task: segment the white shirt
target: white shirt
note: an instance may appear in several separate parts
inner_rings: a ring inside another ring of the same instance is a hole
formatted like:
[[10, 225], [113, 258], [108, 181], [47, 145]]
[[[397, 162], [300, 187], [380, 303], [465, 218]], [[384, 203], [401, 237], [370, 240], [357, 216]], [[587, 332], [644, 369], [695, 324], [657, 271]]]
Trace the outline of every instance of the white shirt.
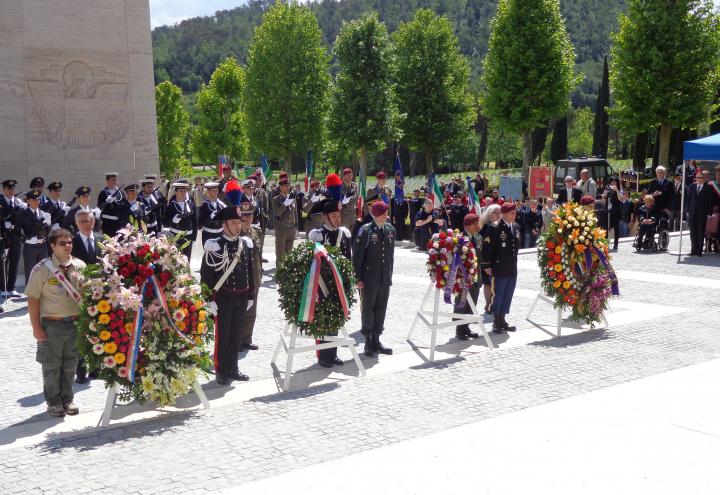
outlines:
[[90, 239], [94, 246], [94, 235], [91, 233], [89, 237], [84, 234], [81, 232], [79, 232], [79, 234], [83, 242], [83, 246], [87, 249], [88, 239]]

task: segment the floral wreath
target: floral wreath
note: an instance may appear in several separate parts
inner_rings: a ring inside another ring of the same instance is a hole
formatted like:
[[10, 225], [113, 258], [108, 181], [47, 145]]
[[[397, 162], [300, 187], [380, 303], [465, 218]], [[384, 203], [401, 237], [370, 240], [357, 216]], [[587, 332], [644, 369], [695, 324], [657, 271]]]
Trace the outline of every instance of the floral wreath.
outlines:
[[478, 274], [477, 253], [469, 239], [458, 231], [447, 230], [434, 234], [427, 244], [428, 252], [428, 260], [425, 265], [431, 279], [437, 289], [444, 289], [444, 299], [446, 303], [451, 303], [451, 296], [458, 294], [462, 295], [458, 305], [463, 306], [472, 284], [478, 281]]

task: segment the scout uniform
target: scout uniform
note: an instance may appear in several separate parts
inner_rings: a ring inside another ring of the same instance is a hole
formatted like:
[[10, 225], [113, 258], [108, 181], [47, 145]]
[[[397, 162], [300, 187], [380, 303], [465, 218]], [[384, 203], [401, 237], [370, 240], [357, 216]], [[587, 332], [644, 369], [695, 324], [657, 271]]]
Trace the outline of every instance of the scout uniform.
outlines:
[[77, 407], [73, 404], [74, 394], [72, 387], [79, 358], [79, 354], [76, 342], [77, 337], [74, 322], [79, 316], [80, 289], [79, 272], [86, 266], [81, 260], [71, 257], [69, 261], [63, 264], [53, 255], [38, 263], [30, 274], [25, 294], [30, 298], [39, 301], [41, 325], [46, 334], [47, 340], [37, 344], [36, 360], [42, 365], [44, 392], [44, 397], [50, 413], [55, 416], [78, 413]]
[[0, 294], [4, 297], [17, 297], [21, 296], [15, 289], [18, 268], [22, 252], [22, 239], [20, 230], [17, 224], [18, 214], [28, 206], [14, 195], [14, 191], [17, 181], [13, 179], [8, 179], [2, 182], [3, 193], [0, 197], [0, 208], [2, 212], [3, 222], [0, 226], [3, 242], [3, 251], [0, 255], [1, 260], [0, 267]]
[[[119, 229], [126, 225], [120, 223], [118, 204], [122, 197], [122, 193], [119, 188], [112, 188], [106, 187], [99, 193], [98, 200], [98, 207], [101, 212], [101, 229], [103, 234], [114, 237]], [[106, 180], [119, 175], [114, 172], [108, 172], [106, 175]]]
[[[365, 337], [365, 355], [371, 357], [377, 353], [392, 354], [392, 350], [384, 347], [379, 340], [384, 328], [385, 317], [392, 279], [394, 256], [395, 229], [387, 221], [381, 226], [374, 220], [362, 226], [354, 240], [352, 252], [353, 264], [358, 281], [363, 283], [364, 287], [360, 291], [362, 326], [361, 332]], [[371, 208], [372, 217], [376, 218], [388, 212], [388, 205], [381, 201], [376, 201]]]
[[[168, 204], [165, 215], [164, 224], [173, 238], [179, 234], [181, 235], [177, 242], [178, 248], [188, 242], [186, 247], [181, 251], [190, 261], [192, 250], [192, 244], [196, 240], [197, 234], [196, 208], [192, 201], [188, 198], [183, 201], [178, 201], [174, 195]], [[181, 188], [188, 189], [188, 184], [180, 182], [172, 184], [176, 190]]]
[[[330, 246], [338, 248], [340, 254], [350, 260], [352, 260], [351, 247], [351, 233], [347, 228], [341, 225], [337, 228], [333, 227], [326, 221], [321, 228], [315, 229], [310, 232], [308, 238], [312, 241], [321, 243], [326, 246]], [[321, 366], [326, 367], [330, 367], [333, 365], [342, 365], [344, 362], [337, 357], [337, 348], [321, 349], [317, 353], [318, 361]], [[323, 201], [322, 208], [323, 214], [327, 214], [340, 211], [342, 213], [342, 203], [332, 199], [327, 199]], [[322, 343], [327, 342], [319, 339], [317, 342]]]
[[341, 202], [342, 208], [341, 212], [342, 226], [348, 229], [352, 229], [354, 224], [357, 219], [357, 197], [358, 195], [356, 183], [352, 182], [353, 170], [349, 168], [345, 168], [343, 171], [342, 198]]
[[[30, 273], [35, 265], [47, 257], [48, 253], [47, 240], [51, 230], [51, 217], [49, 213], [43, 211], [39, 208], [34, 210], [30, 206], [19, 212], [17, 219], [17, 228], [21, 232], [23, 239], [23, 256], [24, 272], [26, 275]], [[26, 193], [26, 199], [39, 201], [40, 197], [39, 191], [35, 190], [31, 190]]]
[[[252, 252], [254, 245], [250, 238], [242, 235], [232, 238], [224, 234], [217, 238], [209, 240], [205, 245], [205, 252], [200, 273], [202, 282], [212, 289], [212, 298], [217, 306], [214, 359], [217, 383], [224, 386], [233, 380], [247, 381], [248, 377], [239, 372], [237, 356], [240, 337], [239, 323], [247, 311], [251, 296], [257, 289], [257, 278], [253, 274], [257, 270]], [[221, 221], [240, 219], [239, 207], [233, 206], [221, 211]]]
[[[297, 230], [297, 206], [294, 195], [291, 193], [284, 197], [281, 193], [273, 198], [272, 205], [274, 219], [276, 263], [278, 266], [282, 261], [286, 253], [292, 250]], [[280, 185], [290, 185], [289, 179], [285, 178], [280, 180]]]
[[[505, 319], [505, 315], [509, 313], [517, 279], [517, 255], [520, 244], [520, 233], [519, 228], [514, 222], [509, 224], [503, 219], [490, 226], [487, 234], [483, 241], [482, 258], [481, 266], [483, 270], [492, 269], [492, 301], [490, 305], [494, 318], [493, 333], [502, 333], [502, 331], [515, 331], [515, 327], [508, 324]], [[506, 202], [501, 208], [502, 213], [514, 212], [515, 206]]]
[[[222, 222], [220, 219], [220, 212], [227, 206], [224, 202], [218, 199], [212, 201], [206, 198], [199, 207], [198, 226], [201, 230], [202, 241], [203, 245], [210, 239], [219, 237], [223, 231]], [[215, 182], [209, 182], [205, 184], [205, 189], [218, 188], [219, 184]]]

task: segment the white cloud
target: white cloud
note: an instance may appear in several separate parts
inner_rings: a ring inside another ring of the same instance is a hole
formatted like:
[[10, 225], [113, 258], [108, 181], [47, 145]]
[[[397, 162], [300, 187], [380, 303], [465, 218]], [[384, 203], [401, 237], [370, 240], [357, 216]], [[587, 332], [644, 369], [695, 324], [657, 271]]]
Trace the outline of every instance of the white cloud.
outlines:
[[164, 25], [171, 25], [192, 17], [213, 15], [217, 10], [225, 10], [234, 8], [243, 4], [245, 0], [150, 0], [150, 4], [151, 24], [153, 28]]

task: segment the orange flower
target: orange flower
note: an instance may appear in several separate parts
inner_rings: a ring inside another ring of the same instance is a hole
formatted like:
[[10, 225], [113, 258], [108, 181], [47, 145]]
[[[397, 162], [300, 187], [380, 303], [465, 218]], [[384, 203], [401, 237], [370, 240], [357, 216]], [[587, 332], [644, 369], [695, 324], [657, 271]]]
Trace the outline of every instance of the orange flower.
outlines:
[[557, 272], [561, 272], [563, 269], [562, 265], [561, 264], [557, 264], [554, 266], [554, 270]]
[[560, 281], [556, 281], [553, 283], [553, 287], [557, 289], [558, 288], [560, 287], [561, 283]]
[[555, 243], [551, 241], [547, 241], [547, 248], [551, 250], [555, 248]]
[[586, 247], [584, 244], [578, 244], [574, 246], [574, 248], [576, 251], [581, 253], [585, 251]]

